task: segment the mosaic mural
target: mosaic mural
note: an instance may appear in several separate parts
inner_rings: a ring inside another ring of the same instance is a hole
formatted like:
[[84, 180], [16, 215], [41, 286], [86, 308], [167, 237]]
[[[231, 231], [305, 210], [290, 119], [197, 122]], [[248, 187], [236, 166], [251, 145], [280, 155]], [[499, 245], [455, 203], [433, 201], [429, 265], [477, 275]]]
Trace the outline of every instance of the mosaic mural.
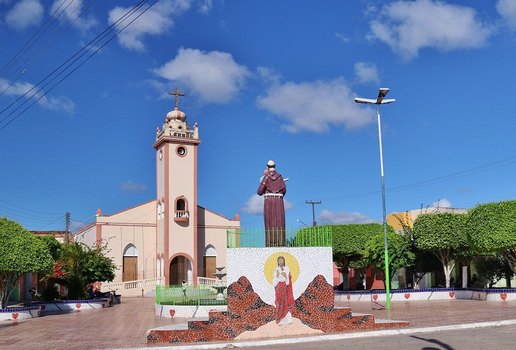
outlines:
[[[408, 325], [404, 322], [376, 323], [373, 315], [353, 315], [350, 308], [335, 308], [333, 288], [327, 281], [332, 276], [331, 253], [330, 247], [329, 263], [324, 261], [327, 254], [324, 248], [242, 248], [228, 254], [228, 273], [227, 312], [211, 311], [207, 320], [189, 321], [185, 329], [165, 330], [150, 330], [147, 337], [148, 343], [178, 343], [249, 339], [373, 329], [395, 328]], [[238, 272], [247, 271], [234, 280]], [[325, 274], [316, 274], [320, 270]]]

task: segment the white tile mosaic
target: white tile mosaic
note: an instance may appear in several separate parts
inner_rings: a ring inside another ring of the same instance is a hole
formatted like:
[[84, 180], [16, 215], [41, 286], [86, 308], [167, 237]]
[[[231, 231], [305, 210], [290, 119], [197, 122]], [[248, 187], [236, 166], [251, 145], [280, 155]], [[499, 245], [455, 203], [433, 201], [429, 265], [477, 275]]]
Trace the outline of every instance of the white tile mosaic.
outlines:
[[245, 276], [250, 282], [254, 290], [262, 299], [267, 304], [274, 305], [274, 289], [271, 283], [272, 275], [277, 265], [277, 256], [284, 256], [287, 264], [292, 274], [294, 299], [298, 298], [306, 289], [309, 283], [318, 275], [324, 276], [326, 280], [331, 283], [333, 276], [332, 251], [331, 247], [304, 247], [300, 248], [278, 247], [269, 247], [267, 248], [231, 248], [227, 250], [227, 279], [228, 285], [238, 280], [241, 276]]

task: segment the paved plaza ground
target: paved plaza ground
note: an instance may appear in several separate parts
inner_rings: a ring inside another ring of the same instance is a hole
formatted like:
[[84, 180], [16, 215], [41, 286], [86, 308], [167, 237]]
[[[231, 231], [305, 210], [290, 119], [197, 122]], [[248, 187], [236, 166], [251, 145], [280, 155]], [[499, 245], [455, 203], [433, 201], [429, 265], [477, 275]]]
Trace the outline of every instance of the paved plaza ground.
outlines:
[[[147, 330], [185, 321], [185, 319], [172, 319], [155, 317], [153, 313], [154, 298], [127, 298], [122, 300], [122, 304], [109, 308], [48, 316], [16, 322], [4, 321], [0, 323], [0, 349], [70, 349], [101, 349], [150, 347], [159, 349], [160, 345], [148, 346], [145, 338]], [[352, 307], [353, 312], [373, 314], [379, 319], [401, 320], [410, 322], [408, 329], [428, 327], [456, 326], [447, 332], [442, 332], [444, 337], [457, 333], [457, 340], [469, 333], [467, 339], [474, 345], [466, 347], [466, 342], [460, 342], [464, 347], [451, 346], [435, 338], [433, 333], [403, 335], [406, 342], [414, 345], [416, 349], [465, 349], [486, 348], [474, 338], [487, 331], [485, 327], [461, 331], [452, 329], [464, 324], [510, 320], [516, 320], [516, 302], [486, 302], [466, 300], [452, 300], [448, 301], [427, 301], [393, 302], [390, 315], [384, 310], [378, 310], [382, 305], [371, 302], [341, 302], [336, 305]], [[395, 336], [326, 341], [324, 347], [315, 343], [304, 342], [301, 346], [295, 345], [299, 349], [314, 349], [325, 348], [338, 349], [350, 348], [348, 344], [363, 344], [362, 349], [402, 348], [393, 340], [400, 335]], [[506, 349], [503, 344], [503, 335], [511, 336], [509, 345], [513, 343], [515, 325], [506, 325], [502, 327], [489, 327], [492, 339], [487, 336], [481, 338], [485, 342], [502, 341], [496, 349]], [[294, 344], [270, 345], [258, 347], [265, 349], [290, 349]], [[381, 339], [391, 339], [388, 343], [394, 346], [390, 347]]]

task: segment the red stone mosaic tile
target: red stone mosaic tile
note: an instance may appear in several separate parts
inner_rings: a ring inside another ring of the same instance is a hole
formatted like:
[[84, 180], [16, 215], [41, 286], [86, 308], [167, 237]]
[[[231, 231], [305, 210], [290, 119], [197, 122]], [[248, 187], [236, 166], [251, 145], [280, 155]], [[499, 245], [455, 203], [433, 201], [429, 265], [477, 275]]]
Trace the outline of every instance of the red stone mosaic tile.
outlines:
[[[208, 321], [188, 321], [188, 330], [151, 330], [147, 337], [147, 343], [178, 343], [201, 342], [229, 340], [233, 339], [245, 331], [253, 331], [275, 319], [275, 308], [263, 302], [259, 295], [255, 293], [248, 279], [242, 276], [239, 280], [228, 287], [228, 312], [210, 312]], [[326, 333], [371, 329], [390, 328], [406, 326], [408, 322], [397, 322], [376, 324], [374, 315], [367, 315], [353, 316], [350, 308], [335, 308], [333, 289], [331, 285], [327, 283], [323, 276], [319, 275], [307, 286], [305, 291], [296, 300], [291, 309], [292, 316], [311, 328], [320, 330]]]

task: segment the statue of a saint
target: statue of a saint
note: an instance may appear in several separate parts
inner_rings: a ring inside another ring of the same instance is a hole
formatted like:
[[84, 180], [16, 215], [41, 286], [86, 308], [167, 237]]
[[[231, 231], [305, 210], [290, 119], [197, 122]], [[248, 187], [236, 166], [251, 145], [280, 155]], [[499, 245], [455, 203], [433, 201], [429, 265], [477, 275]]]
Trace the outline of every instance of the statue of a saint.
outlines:
[[275, 169], [275, 164], [271, 159], [267, 164], [267, 168], [265, 171], [258, 189], [257, 194], [264, 197], [264, 212], [265, 234], [266, 246], [284, 246], [286, 243], [285, 220], [285, 211], [283, 197], [286, 193], [286, 185], [281, 175]]

